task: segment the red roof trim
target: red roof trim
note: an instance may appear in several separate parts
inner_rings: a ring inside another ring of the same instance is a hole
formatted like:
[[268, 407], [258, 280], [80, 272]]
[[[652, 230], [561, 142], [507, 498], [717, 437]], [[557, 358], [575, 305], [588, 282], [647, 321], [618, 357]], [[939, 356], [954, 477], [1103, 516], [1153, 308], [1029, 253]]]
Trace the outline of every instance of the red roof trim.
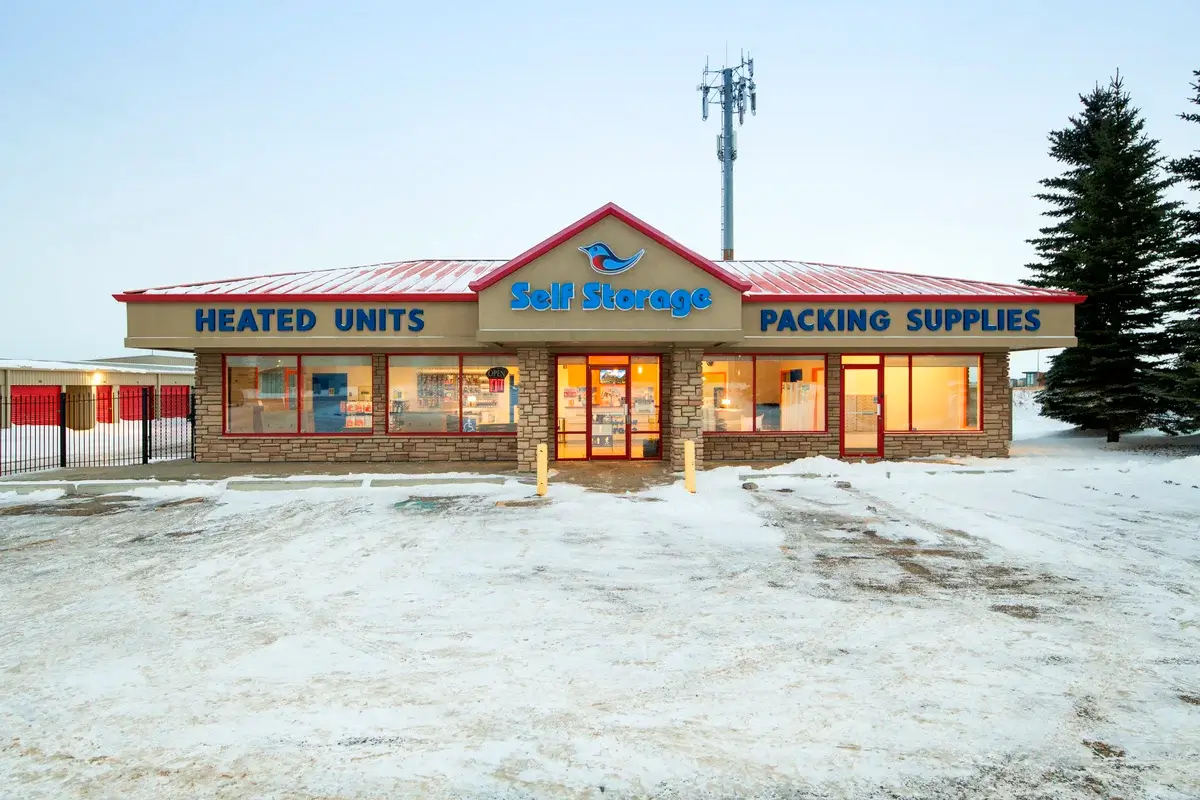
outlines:
[[820, 303], [847, 303], [852, 302], [875, 303], [942, 303], [947, 302], [970, 303], [1015, 303], [1020, 302], [1054, 304], [1079, 304], [1085, 301], [1087, 297], [1068, 293], [1040, 295], [1036, 294], [993, 294], [989, 295], [951, 294], [876, 294], [872, 295], [840, 294], [789, 294], [767, 295], [758, 293], [743, 295], [743, 303], [809, 302]]
[[470, 289], [477, 292], [490, 287], [608, 216], [612, 216], [673, 252], [724, 283], [742, 292], [752, 289], [752, 283], [719, 268], [716, 264], [672, 239], [662, 232], [613, 203], [607, 203], [571, 225], [519, 255], [495, 271], [468, 284]]
[[211, 305], [222, 302], [229, 303], [261, 304], [266, 303], [339, 303], [344, 302], [378, 304], [397, 302], [477, 302], [478, 298], [475, 293], [411, 293], [375, 294], [312, 294], [308, 293], [282, 294], [278, 293], [258, 294], [235, 293], [223, 294], [146, 294], [139, 292], [128, 292], [112, 295], [116, 301], [127, 303], [188, 303], [198, 305]]
[[[220, 301], [242, 303], [287, 302], [354, 302], [375, 303], [398, 302], [475, 302], [480, 298], [475, 293], [457, 294], [404, 293], [396, 294], [144, 294], [139, 291], [127, 291], [123, 294], [114, 294], [113, 299], [119, 302], [187, 302], [199, 306]], [[1088, 299], [1086, 295], [986, 295], [840, 294], [783, 294], [773, 295], [755, 294], [742, 296], [742, 302], [812, 302], [835, 303], [860, 302], [978, 302], [1001, 303], [1027, 302], [1042, 303], [1071, 303], [1076, 306]]]

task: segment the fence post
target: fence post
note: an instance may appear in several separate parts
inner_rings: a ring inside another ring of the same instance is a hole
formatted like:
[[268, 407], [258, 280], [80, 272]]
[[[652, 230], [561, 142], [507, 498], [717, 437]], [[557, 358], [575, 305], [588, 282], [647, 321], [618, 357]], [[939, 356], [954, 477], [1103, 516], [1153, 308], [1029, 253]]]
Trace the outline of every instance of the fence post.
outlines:
[[66, 468], [68, 464], [67, 421], [67, 395], [65, 391], [60, 391], [58, 401], [59, 451], [60, 449], [59, 462], [60, 468]]
[[150, 415], [152, 410], [151, 405], [150, 391], [149, 387], [142, 386], [141, 389], [141, 414], [142, 448], [142, 464], [148, 464], [150, 459], [151, 441], [151, 422]]
[[188, 390], [189, 404], [188, 420], [190, 427], [190, 445], [189, 458], [194, 461], [195, 457], [196, 427], [196, 398], [193, 390], [190, 386]]

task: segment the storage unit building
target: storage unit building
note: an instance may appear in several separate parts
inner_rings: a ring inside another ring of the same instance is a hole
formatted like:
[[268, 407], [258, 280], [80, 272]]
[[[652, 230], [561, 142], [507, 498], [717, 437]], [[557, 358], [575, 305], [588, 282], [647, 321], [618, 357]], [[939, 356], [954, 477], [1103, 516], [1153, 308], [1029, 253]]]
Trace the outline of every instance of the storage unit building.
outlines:
[[[154, 401], [150, 408], [153, 416], [187, 416], [188, 396], [194, 383], [193, 359], [167, 356], [134, 357], [69, 362], [21, 359], [0, 359], [0, 427], [32, 425], [55, 426], [60, 424], [60, 394], [67, 394], [69, 412], [68, 427], [77, 428], [141, 418], [141, 387], [150, 387]], [[150, 359], [149, 363], [139, 363], [138, 358]]]
[[711, 261], [610, 203], [512, 259], [492, 261], [416, 261], [129, 291], [116, 296], [127, 308], [127, 346], [196, 354], [196, 455], [200, 461], [515, 461], [521, 469], [532, 469], [538, 444], [547, 444], [554, 459], [682, 460], [683, 442], [693, 440], [702, 463], [792, 459], [799, 457], [894, 458], [937, 455], [1006, 456], [1011, 436], [1009, 351], [1074, 346], [1075, 294], [1028, 287], [791, 261]]

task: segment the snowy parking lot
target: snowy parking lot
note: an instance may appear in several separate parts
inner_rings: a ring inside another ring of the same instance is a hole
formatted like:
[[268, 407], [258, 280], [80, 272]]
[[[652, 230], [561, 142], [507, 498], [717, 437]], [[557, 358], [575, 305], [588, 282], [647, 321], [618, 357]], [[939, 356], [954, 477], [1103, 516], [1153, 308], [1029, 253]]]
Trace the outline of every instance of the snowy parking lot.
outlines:
[[1020, 443], [1010, 461], [854, 465], [814, 458], [753, 475], [729, 467], [703, 473], [695, 497], [674, 486], [615, 496], [555, 483], [546, 504], [530, 503], [531, 487], [512, 480], [415, 488], [240, 492], [196, 484], [90, 499], [0, 495], [0, 798], [769, 797], [824, 798], [913, 797], [1196, 798], [1200, 791], [1200, 458], [1181, 448], [1106, 451], [1093, 439], [1054, 434]]

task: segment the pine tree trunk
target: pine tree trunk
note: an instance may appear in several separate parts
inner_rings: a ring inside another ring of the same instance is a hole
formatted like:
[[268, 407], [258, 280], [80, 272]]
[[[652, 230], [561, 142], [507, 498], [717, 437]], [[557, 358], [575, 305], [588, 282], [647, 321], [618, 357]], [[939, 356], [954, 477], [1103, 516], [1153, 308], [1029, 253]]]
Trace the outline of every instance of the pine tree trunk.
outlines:
[[1119, 442], [1120, 432], [1110, 429], [1107, 432], [1107, 437], [1106, 441], [1109, 443], [1115, 443]]

